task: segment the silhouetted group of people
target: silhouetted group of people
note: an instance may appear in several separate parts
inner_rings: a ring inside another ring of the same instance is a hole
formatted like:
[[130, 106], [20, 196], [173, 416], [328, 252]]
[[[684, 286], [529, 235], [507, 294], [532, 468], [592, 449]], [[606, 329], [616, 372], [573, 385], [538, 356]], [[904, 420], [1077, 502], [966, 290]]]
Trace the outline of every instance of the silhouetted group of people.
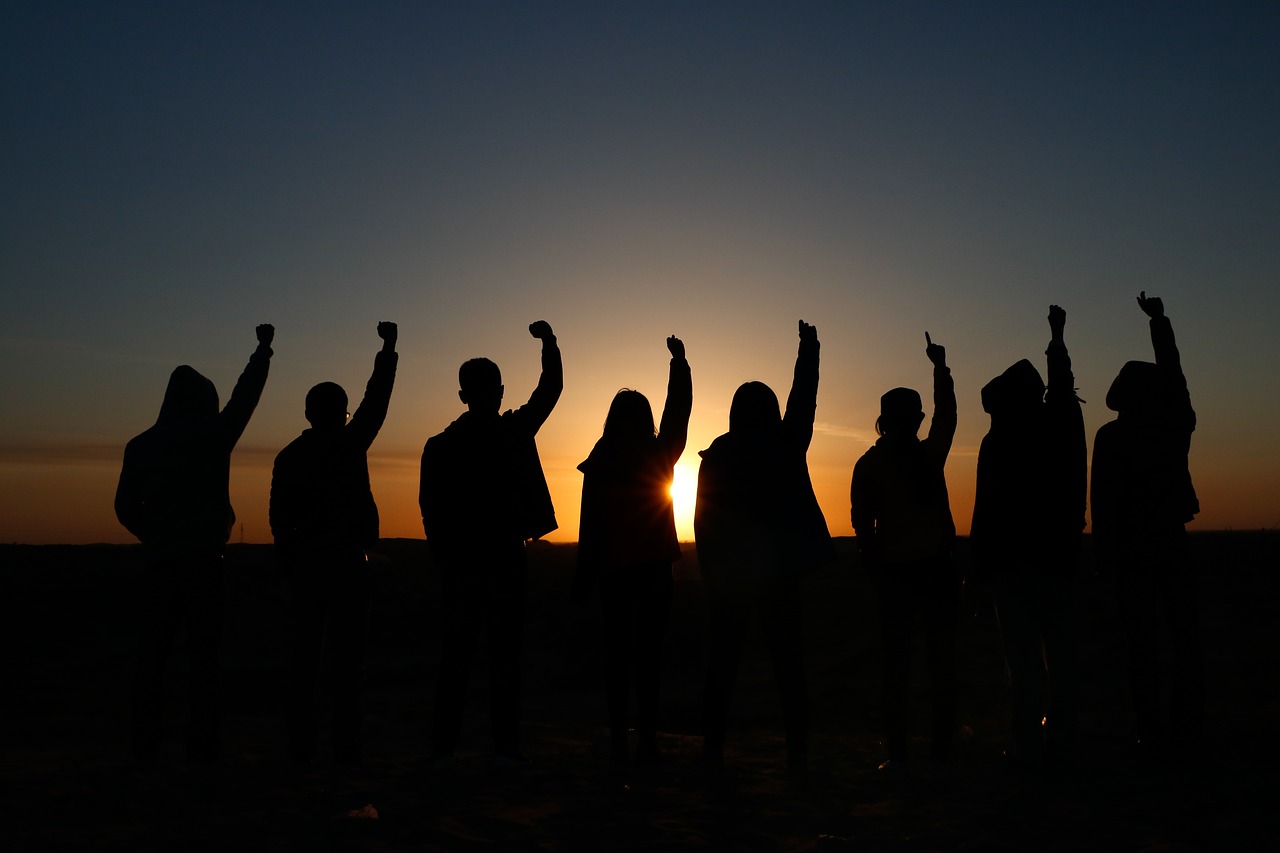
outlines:
[[[1049, 307], [1048, 385], [1030, 360], [1020, 360], [981, 389], [991, 426], [980, 448], [971, 539], [975, 573], [963, 580], [953, 557], [955, 535], [944, 470], [957, 425], [956, 397], [945, 349], [926, 334], [926, 355], [933, 367], [933, 413], [923, 439], [924, 405], [917, 390], [896, 387], [882, 395], [876, 442], [856, 461], [850, 489], [850, 517], [880, 604], [886, 769], [907, 761], [911, 648], [918, 621], [925, 639], [932, 696], [931, 760], [949, 761], [957, 722], [956, 639], [962, 581], [985, 583], [993, 592], [1011, 685], [1011, 761], [1034, 769], [1072, 761], [1078, 688], [1073, 590], [1086, 514], [1087, 454], [1082, 411], [1064, 338], [1065, 311]], [[494, 763], [520, 766], [521, 649], [528, 595], [526, 545], [558, 527], [535, 439], [564, 388], [561, 355], [551, 325], [538, 320], [528, 330], [541, 344], [541, 378], [525, 405], [504, 412], [502, 373], [489, 359], [469, 359], [459, 370], [459, 397], [467, 410], [423, 447], [419, 501], [426, 537], [442, 583], [443, 641], [431, 731], [431, 765], [448, 767], [458, 746], [470, 673], [481, 635], [487, 643]], [[809, 712], [802, 643], [802, 589], [806, 575], [833, 557], [831, 539], [805, 461], [816, 416], [820, 347], [816, 327], [801, 321], [793, 381], [784, 410], [768, 385], [747, 381], [732, 396], [728, 430], [702, 451], [694, 519], [696, 546], [708, 602], [709, 660], [703, 700], [703, 758], [711, 768], [723, 765], [732, 696], [747, 629], [758, 620], [772, 659], [785, 723], [789, 767], [808, 764]], [[1186, 557], [1185, 525], [1199, 510], [1186, 462], [1195, 418], [1164, 304], [1142, 293], [1137, 302], [1149, 317], [1156, 362], [1128, 362], [1106, 396], [1117, 417], [1096, 434], [1090, 502], [1098, 564], [1114, 572], [1129, 643], [1138, 740], [1144, 751], [1198, 748], [1204, 717], [1192, 567]], [[147, 760], [160, 750], [163, 673], [176, 635], [185, 629], [191, 672], [188, 760], [212, 760], [218, 755], [218, 646], [222, 601], [221, 559], [235, 519], [228, 497], [229, 458], [264, 388], [271, 354], [272, 326], [258, 326], [258, 347], [222, 411], [212, 383], [186, 365], [173, 371], [157, 424], [128, 443], [116, 498], [117, 517], [142, 543], [146, 563], [132, 751]], [[292, 758], [309, 763], [317, 752], [316, 694], [323, 657], [327, 655], [333, 696], [332, 753], [338, 762], [360, 761], [361, 689], [371, 587], [366, 551], [379, 539], [378, 512], [370, 488], [367, 454], [387, 415], [396, 373], [396, 325], [380, 322], [381, 351], [354, 416], [341, 386], [321, 382], [305, 396], [306, 430], [275, 457], [269, 516], [278, 558], [292, 591], [292, 668], [286, 701]], [[657, 762], [662, 648], [673, 595], [672, 564], [680, 558], [670, 486], [686, 442], [694, 394], [683, 341], [669, 337], [670, 374], [660, 423], [643, 393], [623, 388], [612, 400], [600, 438], [580, 466], [584, 484], [574, 599], [584, 601], [598, 589], [604, 624], [605, 690], [614, 762]], [[1162, 614], [1172, 630], [1176, 662], [1171, 725], [1162, 724], [1157, 640]], [[628, 739], [634, 690], [637, 743], [633, 754]]]

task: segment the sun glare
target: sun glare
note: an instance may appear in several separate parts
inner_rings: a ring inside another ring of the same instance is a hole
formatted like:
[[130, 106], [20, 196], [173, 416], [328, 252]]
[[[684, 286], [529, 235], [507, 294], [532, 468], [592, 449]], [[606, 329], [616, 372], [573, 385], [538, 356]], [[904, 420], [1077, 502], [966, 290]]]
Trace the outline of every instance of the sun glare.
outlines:
[[673, 502], [678, 538], [682, 541], [690, 541], [694, 540], [693, 518], [697, 487], [697, 465], [681, 461], [675, 466], [673, 482], [670, 487], [670, 492]]

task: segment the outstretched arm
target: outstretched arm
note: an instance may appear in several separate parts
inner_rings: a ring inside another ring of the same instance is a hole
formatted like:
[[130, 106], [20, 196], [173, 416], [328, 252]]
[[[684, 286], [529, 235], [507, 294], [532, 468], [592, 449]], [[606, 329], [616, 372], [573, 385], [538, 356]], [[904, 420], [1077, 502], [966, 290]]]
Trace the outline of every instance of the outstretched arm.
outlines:
[[811, 441], [816, 413], [816, 406], [819, 377], [820, 345], [815, 326], [800, 320], [798, 324], [799, 343], [792, 383], [783, 420], [785, 430], [798, 446], [807, 449]]
[[393, 322], [382, 321], [377, 325], [377, 332], [383, 343], [383, 348], [376, 354], [374, 369], [368, 381], [363, 399], [347, 426], [349, 433], [360, 446], [366, 449], [372, 444], [385, 421], [394, 384], [399, 355], [395, 349], [398, 336], [398, 326]]
[[225, 442], [228, 451], [234, 448], [252, 416], [265, 385], [273, 352], [271, 346], [274, 336], [274, 327], [268, 323], [256, 326], [258, 345], [238, 380], [226, 405], [219, 416]]
[[[1064, 490], [1058, 497], [1064, 512], [1068, 506], [1075, 517], [1074, 523], [1082, 530], [1085, 523], [1087, 484], [1087, 450], [1081, 401], [1076, 393], [1070, 357], [1063, 336], [1066, 318], [1065, 310], [1053, 304], [1049, 310], [1048, 320], [1051, 330], [1051, 339], [1046, 351], [1048, 366], [1048, 385], [1045, 400], [1050, 440], [1054, 449], [1048, 458], [1056, 479]], [[979, 465], [979, 488], [981, 488], [981, 459]]]
[[926, 330], [926, 355], [933, 365], [933, 394], [934, 410], [927, 439], [931, 447], [945, 459], [949, 453], [957, 426], [957, 407], [953, 380], [950, 370], [945, 361], [946, 352], [944, 347], [933, 342]]
[[692, 404], [692, 392], [691, 369], [686, 359], [684, 344], [678, 337], [672, 336], [667, 339], [667, 347], [671, 355], [667, 393], [660, 424], [658, 438], [667, 456], [673, 465], [683, 452], [687, 443], [688, 428]]
[[529, 325], [529, 333], [542, 343], [541, 361], [542, 369], [539, 382], [526, 405], [520, 408], [519, 414], [528, 421], [530, 432], [536, 433], [550, 414], [560, 397], [563, 387], [563, 372], [561, 354], [557, 344], [557, 340], [550, 325], [543, 319]]

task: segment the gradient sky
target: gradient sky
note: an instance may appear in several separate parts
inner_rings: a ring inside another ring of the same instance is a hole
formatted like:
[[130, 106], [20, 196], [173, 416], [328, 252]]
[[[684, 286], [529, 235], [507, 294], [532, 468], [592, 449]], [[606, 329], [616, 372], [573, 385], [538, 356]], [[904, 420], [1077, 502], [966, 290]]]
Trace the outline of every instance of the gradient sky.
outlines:
[[730, 394], [745, 379], [764, 380], [786, 397], [800, 317], [817, 325], [824, 346], [817, 429], [808, 460], [832, 533], [849, 535], [848, 485], [853, 463], [872, 441], [880, 393], [901, 384], [929, 391], [924, 330], [949, 349], [961, 419], [947, 473], [958, 529], [969, 529], [977, 447], [989, 424], [978, 399], [981, 385], [1023, 356], [1043, 365], [1047, 305], [1061, 303], [1090, 435], [1111, 416], [1102, 401], [1122, 362], [1151, 356], [1138, 290], [1163, 297], [1175, 327], [1199, 420], [1191, 460], [1204, 511], [1192, 529], [1280, 527], [1280, 381], [1275, 330], [1280, 313], [1280, 11], [1276, 3], [794, 3], [6, 2], [0, 41], [4, 122], [0, 128], [0, 542], [128, 542], [111, 505], [124, 442], [153, 423], [172, 367], [187, 362], [215, 381], [224, 401], [254, 345], [254, 324], [276, 324], [276, 355], [264, 397], [233, 458], [232, 495], [247, 542], [269, 541], [266, 502], [272, 457], [304, 427], [303, 395], [316, 381], [335, 380], [358, 398], [377, 350], [376, 321], [398, 321], [402, 356], [390, 416], [369, 458], [385, 536], [421, 537], [415, 497], [421, 444], [460, 413], [455, 372], [463, 359], [486, 354], [502, 366], [510, 404], [522, 403], [537, 380], [538, 348], [526, 324], [543, 317], [555, 326], [566, 361], [566, 393], [538, 439], [562, 527], [552, 540], [576, 539], [581, 462], [598, 436], [613, 391], [634, 386], [662, 405], [669, 333], [686, 340], [695, 383], [694, 415], [680, 477], [694, 477], [698, 452], [726, 428]]

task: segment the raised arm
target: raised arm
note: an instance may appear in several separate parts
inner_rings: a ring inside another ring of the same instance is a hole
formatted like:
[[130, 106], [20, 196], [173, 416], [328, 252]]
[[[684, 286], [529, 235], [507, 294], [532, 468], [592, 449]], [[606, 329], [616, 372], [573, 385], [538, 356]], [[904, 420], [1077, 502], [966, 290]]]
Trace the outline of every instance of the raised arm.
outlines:
[[234, 448], [252, 416], [265, 385], [273, 352], [271, 346], [274, 336], [274, 327], [268, 323], [256, 326], [258, 345], [238, 380], [226, 405], [219, 416], [220, 424], [227, 450]]
[[807, 449], [811, 441], [816, 413], [816, 406], [819, 376], [820, 347], [816, 327], [800, 320], [798, 324], [799, 342], [791, 389], [787, 401], [783, 422], [785, 432], [800, 448]]
[[527, 403], [518, 410], [517, 414], [527, 422], [529, 430], [533, 433], [537, 432], [550, 414], [560, 397], [563, 387], [563, 372], [561, 354], [557, 344], [557, 339], [550, 326], [545, 320], [539, 320], [529, 326], [530, 335], [542, 342], [541, 362], [542, 368], [538, 384]]
[[[1053, 515], [1066, 519], [1069, 510], [1076, 533], [1084, 527], [1087, 502], [1088, 455], [1081, 402], [1076, 392], [1070, 357], [1064, 339], [1066, 312], [1060, 306], [1050, 305], [1048, 319], [1052, 337], [1046, 351], [1048, 366], [1048, 384], [1045, 400], [1048, 434], [1052, 446], [1046, 460], [1060, 489], [1053, 497], [1056, 508]], [[981, 459], [979, 465], [979, 489], [981, 486]]]
[[1181, 366], [1180, 357], [1171, 323], [1165, 314], [1162, 299], [1158, 297], [1146, 297], [1144, 290], [1137, 298], [1139, 306], [1149, 318], [1150, 331], [1156, 363], [1161, 369], [1170, 385], [1170, 390], [1179, 395], [1178, 408], [1182, 408], [1181, 417], [1185, 422], [1182, 426], [1189, 432], [1194, 430], [1196, 417], [1191, 405], [1186, 378]]
[[1046, 350], [1048, 369], [1048, 388], [1045, 402], [1052, 407], [1061, 404], [1076, 404], [1080, 402], [1075, 395], [1074, 382], [1070, 357], [1064, 339], [1064, 332], [1066, 317], [1066, 311], [1057, 305], [1050, 305], [1048, 320], [1051, 331], [1051, 339]]
[[684, 344], [678, 337], [672, 336], [667, 339], [667, 348], [671, 354], [668, 387], [659, 429], [658, 439], [672, 464], [680, 457], [686, 446], [692, 403], [692, 392], [691, 369], [686, 359]]
[[377, 332], [383, 343], [382, 349], [376, 354], [374, 369], [367, 384], [364, 396], [346, 428], [359, 445], [366, 449], [372, 444], [385, 420], [394, 383], [398, 361], [398, 354], [395, 349], [398, 336], [398, 329], [396, 323], [383, 321], [378, 324]]
[[945, 361], [945, 348], [933, 342], [926, 330], [926, 354], [933, 366], [933, 395], [934, 409], [927, 438], [929, 444], [944, 460], [949, 453], [957, 426], [957, 407], [953, 380], [950, 370]]

